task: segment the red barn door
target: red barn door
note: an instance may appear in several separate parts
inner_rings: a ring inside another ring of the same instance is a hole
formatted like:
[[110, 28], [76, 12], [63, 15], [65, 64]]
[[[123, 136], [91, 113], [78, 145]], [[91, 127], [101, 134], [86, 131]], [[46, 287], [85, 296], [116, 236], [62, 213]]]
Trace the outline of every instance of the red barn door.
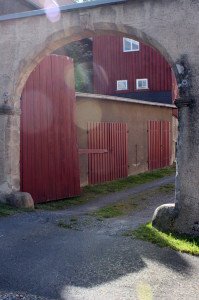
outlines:
[[21, 190], [30, 193], [36, 203], [76, 196], [80, 194], [80, 185], [78, 159], [77, 139], [75, 117], [75, 91], [74, 82], [73, 63], [72, 59], [62, 56], [51, 55], [46, 57], [35, 69], [29, 77], [23, 90], [21, 105], [22, 112], [21, 119]]
[[170, 122], [162, 121], [148, 121], [148, 166], [149, 170], [152, 170], [164, 167], [170, 165], [171, 151], [170, 153], [171, 147], [171, 127]]
[[[88, 122], [88, 147], [93, 153], [89, 153], [89, 183], [94, 184], [102, 182], [114, 180], [128, 176], [128, 143], [127, 124], [125, 123], [115, 123], [93, 122]], [[99, 152], [101, 148], [102, 153]], [[96, 154], [94, 151], [96, 150]]]

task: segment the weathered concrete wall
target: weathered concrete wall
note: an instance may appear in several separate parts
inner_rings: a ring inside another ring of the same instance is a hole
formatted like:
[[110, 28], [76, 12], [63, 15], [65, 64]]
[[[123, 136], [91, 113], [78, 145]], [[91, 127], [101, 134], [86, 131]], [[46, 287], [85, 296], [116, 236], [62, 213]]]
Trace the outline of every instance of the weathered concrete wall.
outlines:
[[[112, 122], [127, 123], [128, 127], [128, 175], [137, 174], [148, 170], [148, 149], [147, 126], [147, 120], [162, 121], [167, 121], [172, 123], [172, 105], [167, 105], [147, 102], [122, 98], [110, 96], [76, 93], [77, 113], [77, 125], [78, 145], [80, 149], [88, 149], [87, 130], [87, 126], [88, 122]], [[82, 186], [88, 184], [88, 155], [86, 154], [79, 155], [80, 173], [80, 182]], [[137, 146], [137, 156], [136, 153], [136, 144]]]
[[[76, 40], [101, 34], [115, 34], [137, 39], [155, 48], [166, 58], [175, 73], [179, 87], [180, 95], [183, 99], [181, 105], [179, 117], [179, 128], [178, 165], [176, 196], [177, 201], [176, 210], [176, 217], [173, 223], [173, 230], [199, 234], [197, 226], [199, 211], [199, 191], [198, 186], [199, 178], [198, 165], [199, 157], [199, 95], [198, 91], [199, 81], [199, 53], [198, 49], [199, 33], [199, 2], [195, 0], [142, 0], [131, 0], [123, 3], [76, 10], [62, 12], [56, 22], [51, 22], [45, 15], [1, 21], [0, 26], [1, 39], [0, 44], [1, 59], [0, 70], [0, 105], [6, 104], [13, 112], [20, 107], [20, 96], [25, 82], [30, 73], [45, 55], [54, 51], [65, 44]], [[9, 193], [19, 188], [19, 184], [14, 178], [19, 177], [19, 168], [17, 175], [11, 172], [15, 154], [14, 148], [19, 153], [18, 141], [14, 144], [12, 138], [15, 131], [19, 133], [19, 125], [10, 127], [6, 125], [6, 140], [4, 130], [0, 130], [0, 140], [5, 140], [0, 149], [1, 156], [0, 165], [1, 174], [0, 179], [0, 190], [4, 192], [4, 187], [8, 186], [5, 192]], [[1, 116], [1, 124], [7, 124], [3, 120], [9, 117]], [[15, 165], [19, 165], [19, 154]], [[11, 115], [11, 119], [15, 119], [15, 115]], [[6, 160], [7, 151], [8, 150], [9, 156]]]

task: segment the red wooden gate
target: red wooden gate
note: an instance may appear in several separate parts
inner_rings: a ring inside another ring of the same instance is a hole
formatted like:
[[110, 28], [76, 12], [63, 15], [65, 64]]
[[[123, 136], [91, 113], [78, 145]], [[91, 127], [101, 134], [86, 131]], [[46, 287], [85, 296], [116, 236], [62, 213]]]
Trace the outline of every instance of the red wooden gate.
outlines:
[[171, 129], [170, 122], [162, 121], [148, 121], [148, 166], [149, 170], [157, 169], [163, 167], [170, 165], [171, 145]]
[[75, 118], [75, 92], [74, 83], [73, 64], [72, 59], [62, 56], [51, 55], [46, 57], [35, 69], [31, 74], [27, 81], [23, 91], [21, 105], [22, 112], [21, 119], [21, 190], [30, 193], [36, 203], [41, 202], [79, 195], [80, 191], [77, 140]]
[[[89, 154], [89, 183], [92, 184], [113, 180], [124, 177], [128, 175], [128, 158], [127, 135], [127, 124], [118, 123], [88, 122], [88, 149], [92, 149], [92, 152], [97, 149], [97, 153], [93, 153]], [[99, 153], [99, 149], [102, 149], [102, 153]]]

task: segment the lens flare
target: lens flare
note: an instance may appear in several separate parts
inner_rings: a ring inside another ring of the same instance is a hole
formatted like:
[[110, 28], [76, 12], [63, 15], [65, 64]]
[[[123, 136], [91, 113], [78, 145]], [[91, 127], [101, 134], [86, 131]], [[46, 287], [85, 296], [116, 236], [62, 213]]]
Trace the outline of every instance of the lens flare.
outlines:
[[57, 1], [51, 0], [45, 0], [44, 5], [45, 12], [47, 17], [50, 22], [54, 23], [60, 20], [61, 12], [60, 14], [60, 9], [57, 3], [55, 2]]
[[[65, 66], [64, 73], [64, 80], [66, 85], [68, 89], [72, 89], [76, 88], [74, 86], [74, 72], [73, 65], [69, 64], [69, 66], [68, 64], [66, 68]], [[69, 59], [68, 56], [67, 59]]]
[[82, 129], [85, 130], [87, 130], [87, 124], [88, 120], [92, 122], [101, 122], [102, 118], [102, 110], [99, 104], [97, 103], [94, 104], [96, 105], [92, 105], [92, 100], [79, 100], [81, 101], [77, 101], [76, 107], [77, 117], [77, 126]]
[[105, 95], [108, 90], [108, 76], [106, 72], [103, 67], [95, 63], [93, 65], [94, 73], [96, 77], [94, 81], [95, 83], [96, 81], [96, 87], [95, 87], [98, 91], [99, 87], [101, 87], [99, 88], [103, 91], [103, 95], [104, 93]]
[[138, 300], [153, 300], [153, 292], [151, 286], [146, 282], [141, 282], [137, 285], [136, 289]]
[[[29, 89], [31, 90], [26, 91], [26, 99], [27, 99], [31, 102], [34, 100], [34, 104], [33, 106], [30, 102], [30, 106], [34, 108], [30, 111], [26, 111], [26, 109], [25, 108], [26, 119], [28, 116], [28, 122], [29, 126], [24, 126], [23, 129], [24, 132], [30, 135], [35, 134], [39, 134], [44, 133], [51, 128], [52, 128], [53, 124], [53, 115], [54, 117], [56, 106], [54, 109], [53, 105], [52, 100], [46, 93], [39, 90], [33, 89], [35, 90]], [[37, 106], [41, 108], [42, 107], [43, 108], [38, 111]]]

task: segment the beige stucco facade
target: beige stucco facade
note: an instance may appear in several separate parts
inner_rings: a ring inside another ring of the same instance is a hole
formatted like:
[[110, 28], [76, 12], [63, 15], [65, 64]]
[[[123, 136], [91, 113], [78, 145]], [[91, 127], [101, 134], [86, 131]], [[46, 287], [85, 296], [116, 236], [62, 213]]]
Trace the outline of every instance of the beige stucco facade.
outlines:
[[[127, 123], [128, 133], [128, 175], [132, 175], [148, 171], [148, 149], [147, 122], [148, 120], [157, 121], [166, 121], [171, 123], [171, 141], [173, 140], [173, 136], [176, 136], [172, 128], [172, 110], [174, 106], [130, 99], [109, 96], [89, 94], [76, 93], [77, 117], [77, 127], [78, 147], [81, 149], [88, 149], [88, 136], [87, 132], [88, 128], [88, 122], [106, 122]], [[88, 154], [79, 154], [80, 178], [80, 182], [82, 186], [88, 184]], [[174, 156], [172, 152], [173, 146], [171, 146], [171, 157], [170, 164], [172, 164]]]
[[20, 190], [19, 146], [20, 116], [20, 98], [24, 84], [31, 72], [44, 56], [54, 51], [65, 44], [73, 41], [102, 34], [116, 34], [139, 40], [158, 50], [166, 59], [175, 73], [181, 99], [177, 104], [179, 108], [179, 133], [177, 157], [176, 201], [172, 208], [175, 212], [175, 216], [172, 220], [172, 229], [179, 232], [185, 232], [199, 235], [198, 221], [199, 209], [199, 191], [198, 187], [199, 177], [199, 120], [198, 116], [199, 106], [199, 53], [198, 49], [199, 33], [199, 2], [195, 0], [147, 0], [141, 1], [133, 0], [113, 4], [101, 5], [88, 8], [78, 8], [60, 11], [56, 21], [49, 18], [42, 12], [36, 14], [10, 17], [0, 17], [0, 31], [1, 35], [0, 46], [1, 59], [0, 72], [0, 142], [0, 182], [1, 200], [7, 194]]

